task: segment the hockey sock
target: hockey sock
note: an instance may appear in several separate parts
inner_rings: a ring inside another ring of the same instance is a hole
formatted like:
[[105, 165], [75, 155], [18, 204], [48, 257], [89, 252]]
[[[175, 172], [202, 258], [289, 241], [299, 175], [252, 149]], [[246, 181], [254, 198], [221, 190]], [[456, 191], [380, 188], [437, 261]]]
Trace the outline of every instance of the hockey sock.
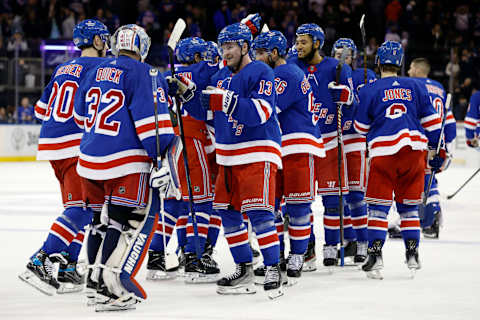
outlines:
[[275, 218], [272, 212], [264, 210], [249, 210], [247, 213], [252, 225], [254, 233], [255, 232], [257, 239], [263, 258], [265, 266], [275, 265], [279, 263], [280, 253], [280, 245], [275, 224]]
[[386, 238], [388, 227], [388, 222], [387, 218], [388, 212], [390, 207], [381, 205], [372, 204], [368, 204], [368, 231], [369, 249], [375, 240], [381, 240], [384, 242]]
[[352, 224], [356, 234], [357, 241], [362, 242], [368, 241], [368, 236], [367, 227], [368, 223], [367, 210], [367, 206], [364, 200], [364, 193], [359, 191], [351, 191], [346, 197], [348, 205], [351, 215]]
[[[178, 215], [180, 214], [183, 207], [177, 204], [177, 200], [165, 200], [164, 203], [165, 234], [165, 248], [168, 244], [178, 219]], [[150, 250], [157, 251], [164, 251], [163, 234], [164, 233], [162, 219], [162, 214], [160, 213], [157, 225], [155, 228], [155, 232], [150, 245]]]
[[208, 232], [207, 239], [210, 244], [214, 247], [216, 244], [222, 223], [219, 214], [214, 210], [212, 210], [212, 214], [210, 216]]
[[62, 215], [55, 220], [51, 227], [47, 238], [42, 247], [43, 250], [49, 255], [55, 253], [59, 253], [66, 250], [68, 246], [72, 243], [78, 231], [75, 227], [74, 224]]
[[310, 236], [310, 232], [311, 228], [310, 224], [311, 210], [311, 203], [297, 204], [291, 204], [287, 203], [286, 208], [289, 218], [288, 232], [290, 240], [290, 252], [293, 254], [304, 254], [307, 249]]
[[[98, 252], [104, 237], [107, 230], [107, 227], [104, 225], [93, 225], [88, 234], [87, 241], [87, 248], [86, 246], [87, 251], [88, 265], [94, 265], [95, 263]], [[98, 220], [99, 218], [99, 212], [98, 214]]]
[[440, 207], [440, 203], [436, 202], [431, 202], [433, 203], [428, 203], [423, 209], [423, 218], [421, 221], [421, 226], [422, 228], [426, 228], [432, 226], [433, 223], [435, 218], [435, 215], [439, 213], [441, 209]]
[[239, 211], [231, 210], [225, 210], [221, 209], [223, 210], [218, 210], [222, 219], [222, 224], [224, 228], [224, 233], [232, 255], [235, 263], [237, 264], [249, 262], [252, 262], [253, 257], [252, 254], [248, 239], [248, 230], [246, 226], [243, 221], [243, 216]]
[[340, 222], [338, 209], [339, 197], [330, 195], [328, 196], [323, 196], [322, 201], [325, 209], [324, 214], [324, 224], [325, 238], [325, 242], [327, 246], [333, 246], [337, 245], [340, 241]]
[[420, 240], [420, 223], [418, 215], [418, 205], [407, 205], [399, 203], [396, 203], [398, 212], [400, 216], [401, 222], [400, 226], [402, 237], [405, 243], [407, 240], [411, 240], [413, 239], [417, 240], [417, 247]]
[[110, 221], [111, 225], [108, 226], [107, 230], [103, 244], [102, 251], [101, 264], [105, 264], [106, 262], [109, 258], [116, 247], [122, 231], [122, 225], [117, 222], [113, 221]]
[[183, 248], [186, 244], [186, 229], [188, 218], [188, 205], [181, 200], [167, 200], [165, 203], [165, 210], [171, 206], [171, 211], [167, 211], [178, 217], [175, 227], [176, 227], [178, 246]]
[[66, 250], [69, 255], [69, 258], [70, 262], [76, 262], [80, 253], [84, 239], [84, 235], [85, 233], [84, 229], [83, 229], [78, 232], [76, 236], [70, 245]]
[[209, 222], [210, 218], [209, 212], [210, 212], [212, 207], [211, 202], [206, 203], [194, 203], [194, 208], [196, 217], [198, 236], [196, 239], [194, 232], [193, 221], [192, 215], [189, 215], [187, 225], [187, 244], [185, 248], [185, 252], [196, 252], [196, 241], [198, 241], [198, 245], [202, 254], [204, 252], [205, 244], [206, 238], [207, 240]]
[[275, 201], [275, 225], [280, 245], [280, 251], [283, 252], [285, 251], [284, 234], [284, 222], [283, 218], [282, 207], [280, 204], [280, 199], [276, 198]]
[[345, 202], [344, 207], [344, 239], [348, 241], [355, 241], [356, 239], [356, 234], [354, 229], [353, 229], [350, 210], [347, 204]]

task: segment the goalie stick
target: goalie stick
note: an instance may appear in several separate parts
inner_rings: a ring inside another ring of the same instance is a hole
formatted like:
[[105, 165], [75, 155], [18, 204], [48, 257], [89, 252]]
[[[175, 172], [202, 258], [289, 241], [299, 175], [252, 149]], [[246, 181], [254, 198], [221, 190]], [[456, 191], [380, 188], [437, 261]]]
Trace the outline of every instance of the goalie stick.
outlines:
[[[198, 240], [198, 230], [195, 211], [193, 204], [193, 193], [191, 183], [187, 152], [186, 148], [185, 139], [180, 100], [174, 95], [175, 104], [177, 105], [176, 112], [180, 136], [183, 147], [182, 152], [184, 160], [189, 200], [189, 208], [192, 218], [194, 233], [194, 241], [197, 258], [200, 259], [202, 255], [200, 251], [200, 246]], [[167, 45], [168, 47], [170, 69], [172, 77], [175, 77], [174, 58], [174, 51], [179, 40], [186, 27], [186, 23], [183, 19], [179, 18], [176, 23], [171, 34]]]

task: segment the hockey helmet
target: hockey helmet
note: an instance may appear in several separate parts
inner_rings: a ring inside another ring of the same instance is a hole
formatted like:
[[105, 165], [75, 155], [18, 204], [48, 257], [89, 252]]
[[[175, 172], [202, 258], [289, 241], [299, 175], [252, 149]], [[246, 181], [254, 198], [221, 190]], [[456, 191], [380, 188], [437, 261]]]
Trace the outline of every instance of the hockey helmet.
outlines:
[[223, 28], [218, 36], [218, 45], [221, 47], [224, 43], [231, 42], [236, 42], [241, 48], [244, 42], [246, 42], [250, 48], [252, 41], [252, 34], [249, 28], [245, 24], [241, 23], [234, 23]]
[[310, 35], [312, 38], [313, 42], [320, 41], [320, 45], [319, 49], [323, 48], [325, 37], [325, 35], [321, 27], [316, 24], [312, 23], [308, 23], [310, 24], [302, 24], [296, 31], [296, 36], [305, 35]]
[[205, 58], [206, 53], [207, 49], [207, 42], [202, 39], [198, 37], [188, 37], [190, 38], [185, 38], [179, 41], [178, 45], [176, 47], [175, 53], [178, 61], [182, 63], [190, 63], [194, 61], [195, 56], [198, 52], [202, 58]]
[[81, 49], [85, 47], [93, 46], [94, 36], [98, 35], [104, 43], [108, 43], [110, 36], [110, 34], [107, 28], [104, 24], [97, 20], [91, 19], [86, 19], [77, 24], [74, 28], [73, 33], [73, 39], [75, 46]]
[[207, 44], [207, 48], [206, 52], [205, 57], [206, 60], [212, 63], [214, 63], [216, 58], [221, 56], [220, 55], [220, 54], [218, 46], [215, 42], [212, 41], [208, 41]]
[[336, 50], [346, 48], [351, 50], [352, 54], [352, 58], [355, 59], [357, 54], [357, 48], [353, 40], [349, 38], [338, 38], [340, 39], [336, 40], [332, 48], [331, 54], [332, 58], [335, 54]]
[[270, 52], [274, 49], [277, 48], [280, 56], [284, 56], [286, 53], [287, 41], [284, 35], [279, 31], [274, 30], [272, 31], [264, 32], [257, 36], [253, 42], [252, 47], [254, 50], [259, 49], [265, 49]]
[[386, 41], [378, 48], [375, 60], [376, 64], [380, 63], [380, 65], [394, 65], [398, 67], [402, 66], [404, 54], [403, 49], [401, 43], [394, 41]]

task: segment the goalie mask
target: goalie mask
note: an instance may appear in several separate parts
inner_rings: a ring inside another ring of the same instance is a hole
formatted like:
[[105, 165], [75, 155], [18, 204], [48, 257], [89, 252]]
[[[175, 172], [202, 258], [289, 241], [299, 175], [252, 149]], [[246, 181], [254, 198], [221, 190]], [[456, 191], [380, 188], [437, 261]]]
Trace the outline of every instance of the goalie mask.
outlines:
[[118, 57], [120, 50], [125, 50], [129, 51], [134, 52], [140, 56], [142, 63], [146, 58], [151, 44], [151, 40], [143, 28], [137, 25], [133, 24], [130, 24], [119, 27], [114, 34], [111, 39], [111, 46], [113, 54]]

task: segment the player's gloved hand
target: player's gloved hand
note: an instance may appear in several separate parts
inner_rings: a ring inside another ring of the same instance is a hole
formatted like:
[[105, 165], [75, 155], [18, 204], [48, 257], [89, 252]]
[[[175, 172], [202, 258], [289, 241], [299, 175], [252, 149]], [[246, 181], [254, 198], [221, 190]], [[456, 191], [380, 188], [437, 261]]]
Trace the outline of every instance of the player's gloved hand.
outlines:
[[436, 173], [440, 172], [446, 169], [449, 165], [451, 161], [451, 158], [444, 148], [441, 148], [438, 154], [436, 154], [436, 150], [430, 149], [429, 152], [429, 157], [428, 166]]
[[478, 137], [474, 137], [476, 138], [468, 139], [466, 141], [467, 145], [472, 148], [479, 149], [480, 145], [479, 139]]
[[257, 13], [253, 14], [249, 14], [248, 16], [241, 20], [241, 24], [242, 23], [248, 26], [253, 36], [257, 35], [257, 32], [258, 34], [260, 30], [261, 16]]
[[332, 97], [333, 101], [336, 103], [344, 105], [344, 104], [349, 105], [351, 105], [353, 101], [353, 94], [351, 89], [349, 86], [341, 84], [337, 84], [337, 83], [333, 81], [328, 84], [328, 88]]
[[153, 168], [150, 175], [150, 179], [149, 183], [150, 187], [158, 189], [161, 196], [166, 199], [172, 198], [176, 198], [177, 200], [181, 200], [181, 191], [177, 188], [172, 176], [168, 163], [168, 159], [164, 158], [161, 163], [161, 168]]
[[200, 99], [203, 108], [214, 111], [222, 111], [228, 115], [231, 115], [235, 109], [238, 99], [238, 95], [234, 91], [208, 86], [206, 90], [202, 90], [202, 93]]
[[176, 74], [175, 77], [167, 76], [166, 78], [168, 85], [168, 95], [171, 96], [177, 95], [183, 103], [187, 102], [193, 98], [196, 90], [196, 84], [192, 81], [185, 77], [181, 76], [179, 78]]

